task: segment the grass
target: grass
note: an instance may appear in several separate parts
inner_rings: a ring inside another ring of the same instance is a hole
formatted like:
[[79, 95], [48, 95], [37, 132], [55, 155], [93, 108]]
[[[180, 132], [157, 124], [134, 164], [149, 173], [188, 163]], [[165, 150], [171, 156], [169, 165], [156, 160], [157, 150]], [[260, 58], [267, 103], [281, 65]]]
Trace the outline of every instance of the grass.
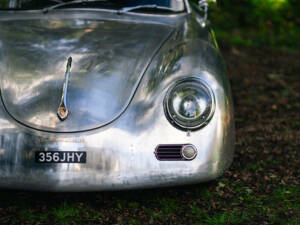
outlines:
[[53, 217], [55, 222], [59, 223], [60, 224], [71, 224], [75, 220], [76, 222], [76, 218], [80, 218], [81, 217], [81, 213], [79, 209], [76, 206], [76, 205], [68, 203], [69, 202], [64, 201], [57, 207], [53, 208], [51, 214]]
[[[93, 194], [84, 194], [76, 201], [62, 198], [57, 205], [50, 201], [50, 207], [38, 208], [24, 204], [19, 207], [20, 213], [11, 222], [18, 225], [20, 221], [26, 221], [27, 224], [34, 224], [38, 222], [42, 224], [51, 221], [57, 224], [93, 224], [97, 222], [105, 224], [105, 217], [108, 217], [108, 221], [117, 224], [182, 224], [182, 221], [191, 221], [191, 224], [221, 224], [257, 224], [252, 221], [258, 221], [262, 218], [267, 219], [272, 224], [297, 224], [297, 221], [300, 216], [300, 187], [296, 187], [284, 186], [276, 188], [268, 194], [256, 192], [255, 188], [249, 187], [246, 182], [236, 181], [230, 182], [227, 178], [222, 178], [205, 186], [198, 185], [190, 187], [186, 187], [181, 194], [192, 191], [194, 195], [192, 200], [185, 201], [179, 197], [171, 198], [172, 193], [167, 193], [167, 197], [163, 197], [165, 190], [157, 189], [154, 195], [146, 191], [140, 191], [136, 194], [146, 194], [138, 199], [133, 192], [119, 193], [109, 193], [108, 201], [111, 198], [111, 203], [104, 202], [92, 204], [79, 203], [85, 196], [88, 200]], [[112, 208], [103, 209], [111, 204]], [[95, 193], [94, 195], [103, 195], [100, 193]], [[265, 182], [265, 188], [269, 182]], [[155, 198], [150, 200], [151, 196]], [[291, 213], [294, 216], [290, 218]]]
[[206, 215], [204, 221], [196, 224], [214, 224], [218, 225], [233, 224], [238, 224], [240, 223], [249, 222], [247, 215], [248, 214], [237, 215], [240, 213], [234, 212], [225, 212], [218, 215], [212, 216]]

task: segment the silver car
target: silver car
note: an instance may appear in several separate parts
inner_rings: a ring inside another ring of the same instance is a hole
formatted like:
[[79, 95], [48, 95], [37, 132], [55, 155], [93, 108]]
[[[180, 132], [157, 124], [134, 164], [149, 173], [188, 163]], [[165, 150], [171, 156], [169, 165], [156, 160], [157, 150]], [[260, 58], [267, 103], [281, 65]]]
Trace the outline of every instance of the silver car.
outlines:
[[52, 191], [85, 191], [112, 190], [155, 187], [196, 183], [216, 179], [232, 162], [234, 147], [234, 124], [232, 103], [229, 84], [223, 62], [212, 31], [207, 22], [207, 1], [200, 1], [198, 6], [183, 0], [93, 0], [77, 0], [73, 1], [53, 0], [9, 0], [0, 2], [0, 86], [1, 90], [0, 113], [0, 187]]

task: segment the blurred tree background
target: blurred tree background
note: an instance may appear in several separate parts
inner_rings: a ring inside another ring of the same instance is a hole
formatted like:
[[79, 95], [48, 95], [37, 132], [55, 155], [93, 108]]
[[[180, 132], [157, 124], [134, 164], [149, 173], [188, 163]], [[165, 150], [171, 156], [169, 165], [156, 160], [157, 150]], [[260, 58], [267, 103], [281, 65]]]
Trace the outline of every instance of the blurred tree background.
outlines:
[[[218, 38], [226, 40], [233, 44], [244, 45], [251, 46], [249, 45], [274, 47], [282, 47], [294, 49], [300, 49], [300, 16], [300, 0], [216, 0], [210, 0], [209, 18]], [[193, 3], [197, 3], [197, 0], [192, 0]]]

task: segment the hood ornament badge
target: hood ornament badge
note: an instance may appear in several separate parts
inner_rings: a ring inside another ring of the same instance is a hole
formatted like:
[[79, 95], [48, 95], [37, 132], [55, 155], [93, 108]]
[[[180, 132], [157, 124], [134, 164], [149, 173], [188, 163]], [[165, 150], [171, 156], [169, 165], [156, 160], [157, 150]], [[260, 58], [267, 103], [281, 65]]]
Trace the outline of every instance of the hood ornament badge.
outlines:
[[68, 60], [66, 69], [65, 78], [63, 86], [62, 94], [59, 106], [57, 112], [57, 114], [59, 118], [61, 121], [65, 120], [68, 116], [68, 111], [66, 99], [68, 84], [69, 80], [69, 76], [72, 62], [72, 57], [69, 57]]

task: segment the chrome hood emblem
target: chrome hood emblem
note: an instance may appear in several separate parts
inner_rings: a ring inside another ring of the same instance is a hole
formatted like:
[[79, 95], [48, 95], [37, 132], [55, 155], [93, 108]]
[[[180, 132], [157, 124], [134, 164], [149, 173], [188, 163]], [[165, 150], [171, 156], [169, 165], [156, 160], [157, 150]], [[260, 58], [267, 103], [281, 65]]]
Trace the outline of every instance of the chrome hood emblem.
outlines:
[[68, 83], [69, 79], [70, 70], [72, 62], [72, 57], [69, 57], [68, 60], [66, 69], [65, 78], [63, 86], [62, 94], [60, 103], [58, 108], [57, 113], [58, 116], [61, 121], [65, 120], [68, 116], [68, 111], [66, 98], [67, 94]]

